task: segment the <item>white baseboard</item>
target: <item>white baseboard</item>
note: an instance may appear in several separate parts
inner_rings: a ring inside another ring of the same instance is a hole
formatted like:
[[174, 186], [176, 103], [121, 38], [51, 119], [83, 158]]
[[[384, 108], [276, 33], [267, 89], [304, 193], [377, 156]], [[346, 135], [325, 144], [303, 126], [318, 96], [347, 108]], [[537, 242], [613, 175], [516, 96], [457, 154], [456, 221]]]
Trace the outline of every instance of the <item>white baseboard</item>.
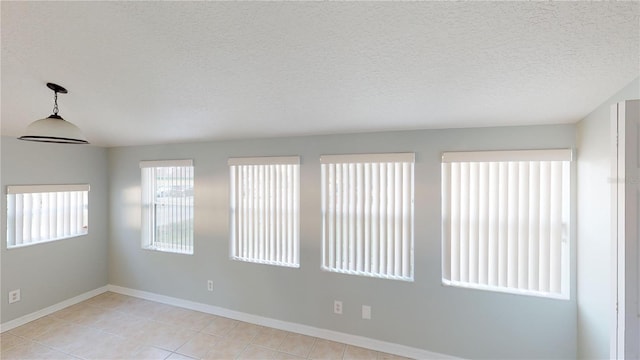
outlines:
[[107, 285], [99, 288], [89, 291], [69, 299], [63, 301], [48, 307], [23, 316], [13, 320], [0, 324], [0, 333], [4, 332], [51, 314], [70, 306], [84, 301], [109, 290]]
[[460, 359], [452, 356], [398, 344], [378, 340], [305, 325], [250, 314], [231, 310], [224, 308], [148, 292], [114, 285], [107, 285], [108, 290], [114, 292], [193, 310], [229, 318], [241, 321], [311, 336], [371, 349], [382, 352], [418, 359]]

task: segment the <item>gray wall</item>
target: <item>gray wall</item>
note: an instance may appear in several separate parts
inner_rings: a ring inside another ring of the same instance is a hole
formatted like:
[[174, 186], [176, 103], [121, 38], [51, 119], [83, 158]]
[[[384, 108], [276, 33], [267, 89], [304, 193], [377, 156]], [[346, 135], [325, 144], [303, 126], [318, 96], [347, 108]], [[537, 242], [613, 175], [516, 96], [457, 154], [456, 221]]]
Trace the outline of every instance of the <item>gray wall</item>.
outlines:
[[[576, 314], [575, 265], [572, 270], [571, 300], [556, 300], [441, 286], [440, 189], [440, 155], [442, 151], [459, 150], [553, 148], [575, 147], [575, 125], [549, 126], [442, 130], [287, 138], [114, 148], [108, 149], [110, 198], [109, 280], [112, 284], [218, 306], [253, 314], [397, 343], [442, 353], [472, 358], [574, 358], [576, 354]], [[409, 282], [375, 279], [320, 271], [321, 243], [320, 178], [319, 156], [326, 153], [416, 152], [415, 183], [415, 282]], [[301, 155], [301, 268], [293, 269], [231, 261], [228, 248], [229, 188], [227, 158], [257, 155]], [[195, 254], [191, 256], [141, 250], [140, 244], [140, 160], [177, 159], [193, 158], [195, 167]], [[360, 320], [360, 307], [364, 304], [372, 306], [372, 320]], [[343, 300], [344, 314], [340, 316], [332, 314], [333, 299]], [[214, 280], [215, 292], [206, 290], [206, 279]], [[575, 240], [571, 257], [575, 261]]]
[[579, 242], [577, 252], [578, 280], [578, 354], [580, 358], [591, 358], [596, 359], [609, 358], [609, 343], [612, 315], [612, 297], [611, 230], [611, 159], [612, 153], [610, 133], [610, 106], [620, 101], [640, 98], [640, 81], [638, 77], [635, 80], [605, 102], [577, 125], [579, 158], [578, 165], [578, 234]]
[[[107, 284], [107, 279], [108, 201], [107, 149], [90, 146], [51, 144], [28, 142], [2, 136], [0, 147], [1, 161], [1, 172], [0, 181], [2, 192], [0, 208], [2, 208], [0, 237], [1, 249], [1, 323], [6, 322], [42, 309]], [[6, 241], [6, 186], [25, 184], [60, 184], [63, 183], [88, 183], [91, 187], [89, 194], [89, 235], [36, 245], [7, 250]], [[8, 291], [21, 288], [21, 301], [8, 305]]]

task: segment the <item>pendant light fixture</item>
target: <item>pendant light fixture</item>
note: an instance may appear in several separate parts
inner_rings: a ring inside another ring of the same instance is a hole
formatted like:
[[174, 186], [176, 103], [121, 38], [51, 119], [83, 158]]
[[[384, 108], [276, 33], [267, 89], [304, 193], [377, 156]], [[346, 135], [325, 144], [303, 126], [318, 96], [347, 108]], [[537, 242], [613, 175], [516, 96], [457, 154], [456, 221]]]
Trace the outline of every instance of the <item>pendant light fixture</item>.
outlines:
[[64, 87], [53, 83], [47, 83], [47, 87], [54, 92], [54, 101], [53, 114], [46, 118], [34, 121], [27, 127], [25, 135], [18, 138], [22, 140], [55, 143], [80, 144], [88, 144], [88, 142], [78, 127], [62, 118], [58, 113], [58, 106], [57, 99], [58, 93], [65, 94], [68, 92]]

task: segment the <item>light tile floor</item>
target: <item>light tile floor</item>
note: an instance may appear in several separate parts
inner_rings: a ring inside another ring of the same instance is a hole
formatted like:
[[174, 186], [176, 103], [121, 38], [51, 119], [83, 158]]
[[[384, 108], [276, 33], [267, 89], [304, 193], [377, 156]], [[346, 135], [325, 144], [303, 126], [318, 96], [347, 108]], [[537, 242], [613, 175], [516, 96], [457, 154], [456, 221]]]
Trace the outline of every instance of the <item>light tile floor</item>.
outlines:
[[367, 349], [266, 327], [114, 293], [108, 292], [0, 334], [0, 359], [7, 359], [283, 359], [392, 359], [396, 360], [404, 358]]

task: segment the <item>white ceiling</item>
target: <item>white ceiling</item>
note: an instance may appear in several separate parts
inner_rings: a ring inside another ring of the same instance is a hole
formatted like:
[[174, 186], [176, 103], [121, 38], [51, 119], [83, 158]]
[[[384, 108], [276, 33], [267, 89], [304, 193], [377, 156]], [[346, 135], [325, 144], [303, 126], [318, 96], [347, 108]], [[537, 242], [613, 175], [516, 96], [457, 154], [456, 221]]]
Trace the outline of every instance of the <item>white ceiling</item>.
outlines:
[[60, 115], [82, 128], [92, 145], [115, 146], [225, 139], [412, 129], [563, 123], [575, 123], [640, 74], [640, 2], [268, 2], [1, 2], [1, 135], [18, 136], [31, 121], [50, 115], [54, 95], [44, 84], [51, 81], [67, 87], [69, 94], [59, 96]]

